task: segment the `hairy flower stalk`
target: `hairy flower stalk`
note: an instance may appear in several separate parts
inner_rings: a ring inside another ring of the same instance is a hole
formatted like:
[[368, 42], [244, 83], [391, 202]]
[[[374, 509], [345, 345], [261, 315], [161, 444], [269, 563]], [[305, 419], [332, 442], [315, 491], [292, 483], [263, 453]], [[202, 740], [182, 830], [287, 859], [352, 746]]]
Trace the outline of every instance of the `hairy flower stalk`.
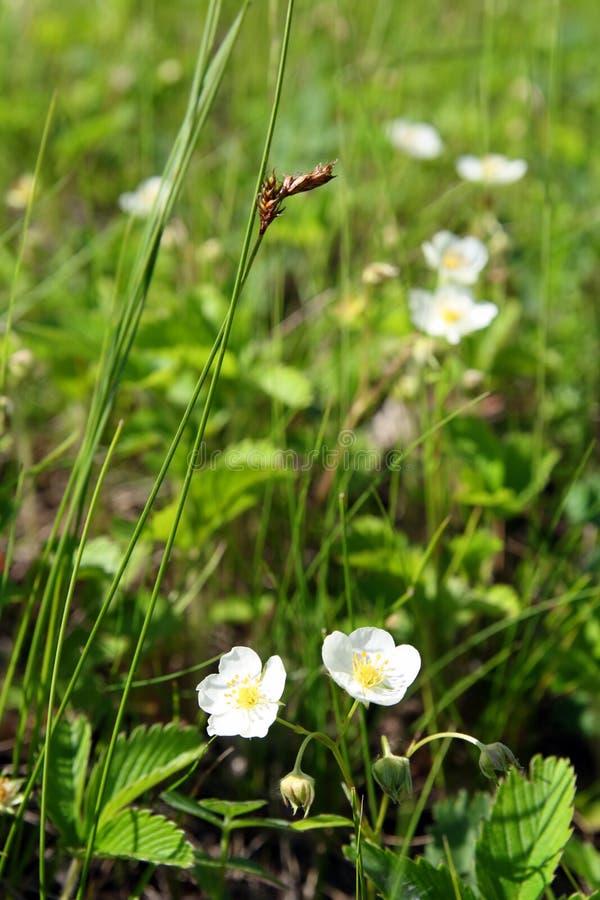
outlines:
[[321, 186], [336, 177], [332, 173], [336, 161], [325, 164], [318, 163], [310, 172], [299, 175], [285, 175], [279, 183], [274, 171], [264, 182], [257, 198], [257, 203], [260, 219], [260, 235], [262, 236], [272, 221], [285, 210], [281, 205], [284, 199], [295, 194], [310, 191]]

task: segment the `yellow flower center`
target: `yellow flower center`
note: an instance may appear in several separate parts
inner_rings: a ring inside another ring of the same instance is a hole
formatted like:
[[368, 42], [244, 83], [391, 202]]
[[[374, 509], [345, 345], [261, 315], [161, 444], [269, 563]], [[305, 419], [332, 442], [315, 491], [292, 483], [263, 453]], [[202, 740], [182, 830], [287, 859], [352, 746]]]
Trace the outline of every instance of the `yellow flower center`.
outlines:
[[442, 263], [444, 268], [449, 269], [456, 269], [460, 267], [464, 264], [464, 259], [462, 255], [454, 251], [447, 251], [442, 258]]
[[250, 676], [245, 676], [240, 682], [240, 678], [237, 674], [228, 682], [228, 686], [232, 689], [225, 694], [228, 703], [239, 709], [250, 709], [256, 706], [261, 702], [260, 681], [256, 679], [251, 679]]
[[453, 324], [461, 319], [462, 315], [459, 311], [450, 307], [446, 307], [441, 310], [441, 317], [443, 321], [447, 324]]
[[488, 179], [495, 177], [499, 170], [500, 170], [501, 166], [498, 160], [491, 156], [485, 156], [482, 161], [482, 169], [484, 177]]
[[0, 805], [5, 803], [9, 799], [11, 791], [10, 790], [10, 783], [8, 779], [2, 777], [0, 780]]
[[364, 650], [353, 655], [352, 664], [354, 678], [365, 689], [376, 687], [384, 681], [386, 667], [389, 661], [381, 659], [381, 654], [377, 653], [373, 658]]
[[260, 692], [258, 686], [255, 684], [251, 684], [240, 688], [237, 695], [237, 703], [240, 708], [249, 709], [257, 705], [260, 699]]

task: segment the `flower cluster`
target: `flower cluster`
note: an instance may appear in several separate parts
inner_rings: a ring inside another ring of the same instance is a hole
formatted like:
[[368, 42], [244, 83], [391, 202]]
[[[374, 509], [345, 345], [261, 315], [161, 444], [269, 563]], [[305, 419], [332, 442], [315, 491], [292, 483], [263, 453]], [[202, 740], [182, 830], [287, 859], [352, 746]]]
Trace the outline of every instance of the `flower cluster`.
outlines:
[[[197, 687], [199, 706], [209, 714], [207, 734], [221, 736], [264, 737], [277, 716], [279, 704], [285, 685], [286, 673], [280, 656], [271, 656], [264, 667], [255, 651], [247, 647], [235, 647], [221, 657], [218, 674], [208, 675]], [[411, 645], [395, 646], [393, 637], [381, 628], [362, 627], [347, 635], [336, 630], [325, 638], [322, 650], [323, 662], [332, 679], [352, 697], [365, 704], [371, 702], [386, 706], [399, 702], [419, 672], [421, 661], [418, 651]]]
[[489, 259], [486, 247], [478, 238], [471, 236], [461, 238], [448, 231], [440, 231], [421, 246], [427, 263], [438, 275], [438, 287], [432, 292], [416, 288], [409, 292], [409, 308], [413, 324], [428, 335], [445, 338], [450, 344], [458, 344], [463, 336], [486, 327], [497, 316], [498, 308], [493, 302], [476, 302], [467, 285], [473, 285]]
[[[279, 655], [270, 657], [264, 667], [255, 651], [247, 647], [235, 647], [221, 657], [218, 673], [206, 676], [197, 687], [199, 707], [209, 714], [207, 731], [210, 736], [264, 737], [277, 717], [287, 673]], [[391, 633], [376, 627], [361, 627], [347, 635], [336, 630], [325, 637], [322, 648], [323, 663], [332, 680], [355, 699], [347, 718], [347, 724], [359, 703], [373, 703], [388, 707], [400, 702], [420, 671], [422, 657], [414, 646], [406, 644], [396, 645]], [[480, 750], [480, 769], [486, 777], [496, 778], [518, 763], [509, 748], [499, 742], [484, 745], [475, 737], [457, 732], [442, 732], [411, 743], [404, 757], [393, 754], [386, 736], [381, 737], [383, 755], [371, 765], [372, 776], [385, 795], [396, 803], [412, 793], [410, 759], [414, 752], [433, 740], [449, 737], [465, 740]], [[279, 781], [281, 796], [295, 814], [301, 808], [307, 816], [315, 798], [315, 779], [302, 770], [302, 759], [306, 748], [313, 739], [317, 739], [332, 751], [341, 770], [346, 788], [352, 788], [352, 781], [337, 743], [327, 735], [293, 727], [305, 736], [297, 754], [293, 769]]]
[[[490, 153], [480, 157], [469, 155], [460, 156], [455, 163], [458, 175], [466, 181], [479, 183], [490, 186], [511, 184], [521, 179], [527, 171], [527, 163], [521, 159], [512, 160], [501, 154]], [[390, 142], [394, 147], [407, 155], [416, 159], [432, 159], [440, 156], [444, 149], [444, 143], [436, 128], [429, 123], [415, 122], [403, 118], [394, 120], [387, 124], [385, 132]]]

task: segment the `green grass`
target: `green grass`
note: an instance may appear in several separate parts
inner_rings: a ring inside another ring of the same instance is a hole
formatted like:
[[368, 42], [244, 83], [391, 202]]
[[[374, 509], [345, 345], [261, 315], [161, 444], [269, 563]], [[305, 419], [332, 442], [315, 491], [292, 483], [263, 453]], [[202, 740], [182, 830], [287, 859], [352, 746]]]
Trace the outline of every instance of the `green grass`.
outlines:
[[[146, 883], [166, 897], [194, 889], [211, 896], [278, 896], [253, 870], [293, 885], [309, 870], [319, 897], [336, 888], [349, 896], [373, 896], [387, 864], [375, 846], [401, 848], [415, 860], [448, 799], [473, 810], [490, 789], [465, 744], [430, 742], [411, 762], [415, 796], [389, 808], [369, 775], [384, 733], [398, 756], [427, 733], [457, 731], [509, 746], [525, 767], [536, 753], [567, 758], [577, 774], [576, 829], [548, 897], [592, 889], [599, 862], [591, 842], [598, 829], [599, 520], [597, 314], [595, 106], [600, 87], [591, 2], [412, 4], [296, 0], [284, 70], [280, 71], [286, 2], [141, 5], [114, 0], [102, 11], [72, 3], [7, 4], [0, 17], [4, 93], [0, 103], [2, 193], [27, 171], [37, 175], [27, 206], [0, 208], [0, 276], [7, 289], [0, 315], [0, 475], [3, 773], [24, 780], [25, 801], [0, 819], [5, 846], [0, 884], [36, 895], [142, 896]], [[196, 726], [200, 749], [206, 730], [193, 688], [235, 644], [282, 656], [288, 676], [281, 716], [299, 732], [274, 725], [265, 739], [220, 738], [188, 757], [169, 729], [159, 751], [180, 761], [167, 769], [139, 767], [136, 792], [108, 830], [101, 811], [117, 809], [110, 756], [138, 726]], [[441, 229], [481, 237], [491, 256], [473, 292], [499, 306], [497, 319], [456, 346], [417, 333], [409, 317], [409, 290], [436, 286], [419, 247]], [[346, 726], [349, 699], [328, 680], [320, 662], [323, 635], [368, 625], [384, 628], [422, 653], [422, 673], [399, 706], [364, 709]], [[302, 767], [316, 779], [312, 816], [339, 816], [330, 829], [292, 833], [277, 791], [278, 780], [292, 769], [303, 729], [322, 734], [308, 745]], [[312, 192], [286, 199], [284, 212], [258, 241], [254, 202], [263, 175], [305, 172], [334, 159], [336, 179]], [[525, 179], [489, 189], [459, 180], [455, 158], [490, 151], [528, 160]], [[388, 142], [385, 125], [397, 117], [433, 123], [444, 137], [444, 154], [433, 160], [410, 159]], [[118, 196], [160, 172], [172, 183], [166, 203], [145, 220], [126, 218]], [[399, 405], [395, 468], [372, 445], [373, 418], [389, 397]], [[399, 266], [399, 275], [377, 286], [363, 283], [362, 269], [378, 260]], [[174, 819], [204, 857], [177, 848], [180, 832], [146, 810]], [[113, 852], [138, 828], [146, 835], [146, 851]], [[349, 805], [329, 741], [337, 737], [336, 754], [357, 794]], [[352, 834], [368, 848], [350, 865]], [[179, 229], [171, 246], [160, 235], [173, 219]], [[249, 800], [267, 800], [262, 810], [226, 807]], [[157, 793], [159, 783], [180, 799], [168, 806]], [[81, 825], [66, 822], [80, 804]]]

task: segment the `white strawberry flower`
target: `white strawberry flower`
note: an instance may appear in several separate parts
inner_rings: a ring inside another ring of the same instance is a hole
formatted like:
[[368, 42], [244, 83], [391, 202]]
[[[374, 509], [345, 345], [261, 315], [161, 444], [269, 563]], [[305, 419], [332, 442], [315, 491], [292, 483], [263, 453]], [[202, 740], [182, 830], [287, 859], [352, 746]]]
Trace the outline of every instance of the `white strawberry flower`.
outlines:
[[209, 714], [207, 731], [209, 735], [252, 737], [265, 737], [278, 712], [279, 702], [285, 686], [286, 672], [281, 658], [276, 655], [269, 658], [263, 669], [260, 658], [256, 652], [248, 647], [236, 646], [221, 657], [218, 674], [208, 675], [197, 687], [199, 707]]
[[477, 182], [489, 185], [511, 184], [521, 179], [527, 171], [527, 162], [522, 159], [508, 159], [505, 155], [493, 153], [478, 157], [471, 155], [462, 156], [457, 160], [456, 167], [458, 174], [464, 179], [471, 182]]
[[461, 238], [448, 231], [438, 231], [430, 241], [423, 243], [422, 248], [427, 264], [438, 272], [441, 281], [465, 284], [474, 284], [488, 260], [488, 252], [485, 246], [478, 238], [471, 236]]
[[395, 119], [386, 126], [386, 134], [392, 145], [409, 156], [419, 159], [431, 159], [439, 156], [444, 148], [443, 142], [437, 130], [429, 123], [415, 122], [404, 119]]
[[150, 215], [156, 203], [162, 205], [166, 203], [171, 187], [170, 183], [159, 176], [153, 176], [140, 183], [134, 191], [121, 194], [118, 201], [122, 211], [136, 218], [145, 218]]
[[396, 704], [402, 699], [407, 689], [417, 676], [421, 665], [420, 653], [412, 646], [407, 644], [396, 646], [392, 635], [383, 629], [372, 627], [362, 627], [347, 635], [337, 630], [325, 637], [322, 649], [322, 660], [332, 679], [352, 697], [365, 704], [371, 702], [385, 706]]
[[470, 333], [487, 327], [498, 313], [498, 307], [492, 302], [476, 302], [470, 291], [463, 287], [451, 284], [443, 284], [434, 292], [417, 289], [409, 291], [409, 308], [412, 322], [420, 330], [433, 337], [442, 337], [452, 344], [458, 344], [462, 337]]

